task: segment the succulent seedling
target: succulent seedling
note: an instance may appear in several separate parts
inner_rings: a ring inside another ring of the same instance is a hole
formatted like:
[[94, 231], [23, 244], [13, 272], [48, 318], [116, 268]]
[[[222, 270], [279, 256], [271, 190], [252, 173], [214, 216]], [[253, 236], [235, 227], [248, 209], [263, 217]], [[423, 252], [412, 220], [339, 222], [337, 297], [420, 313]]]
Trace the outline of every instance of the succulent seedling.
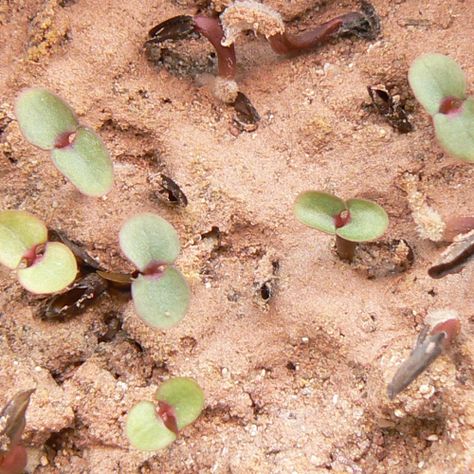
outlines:
[[474, 162], [474, 98], [466, 97], [466, 82], [464, 74], [459, 65], [453, 59], [440, 54], [430, 53], [418, 57], [410, 67], [408, 77], [410, 85], [417, 99], [432, 118], [437, 139], [447, 153], [462, 160]]
[[218, 81], [216, 81], [215, 93], [223, 102], [234, 103], [237, 99], [238, 87], [235, 82], [236, 70], [236, 56], [234, 46], [234, 42], [241, 32], [251, 30], [266, 37], [274, 51], [279, 54], [298, 53], [314, 48], [331, 38], [338, 35], [351, 34], [371, 39], [377, 36], [380, 27], [378, 18], [372, 6], [368, 2], [362, 1], [362, 12], [351, 12], [333, 19], [308, 31], [295, 35], [288, 32], [279, 13], [267, 6], [252, 0], [235, 1], [225, 9], [219, 17], [202, 15], [190, 16], [179, 16], [166, 20], [150, 30], [147, 45], [159, 44], [168, 40], [181, 40], [197, 34], [201, 35], [208, 39], [215, 49], [218, 62]]
[[157, 403], [149, 401], [142, 401], [135, 405], [129, 412], [126, 423], [126, 434], [132, 446], [139, 450], [152, 451], [164, 448], [173, 442], [181, 430], [196, 420], [204, 407], [204, 395], [198, 384], [191, 378], [180, 377], [171, 379], [163, 383], [156, 392], [154, 397]]
[[388, 225], [388, 217], [383, 208], [374, 202], [362, 199], [350, 199], [346, 201], [328, 193], [317, 191], [305, 191], [298, 196], [294, 204], [294, 213], [298, 220], [308, 226], [332, 235], [336, 235], [336, 247], [339, 257], [345, 260], [353, 260], [356, 243], [373, 240], [381, 236], [385, 231]]
[[427, 324], [418, 336], [415, 346], [409, 357], [401, 364], [387, 388], [387, 392], [390, 399], [392, 399], [411, 384], [441, 353], [449, 348], [460, 331], [460, 324], [459, 317], [456, 311], [448, 310], [439, 310], [428, 313], [427, 320]]
[[110, 190], [113, 184], [113, 168], [108, 152], [97, 134], [90, 129], [80, 125], [72, 109], [59, 97], [47, 90], [39, 88], [31, 88], [22, 92], [17, 99], [15, 107], [16, 116], [21, 130], [24, 136], [31, 144], [45, 150], [50, 150], [52, 160], [61, 173], [65, 175], [81, 193], [91, 196], [102, 196]]
[[144, 213], [135, 216], [126, 221], [119, 233], [120, 247], [129, 260], [135, 265], [139, 272], [138, 276], [134, 279], [131, 285], [132, 296], [137, 314], [151, 327], [164, 329], [175, 325], [183, 318], [189, 305], [190, 295], [190, 290], [184, 277], [173, 265], [180, 251], [180, 242], [176, 231], [166, 220], [152, 213]]
[[18, 392], [5, 406], [0, 414], [0, 474], [19, 474], [23, 473], [27, 463], [27, 453], [25, 448], [20, 444], [22, 435], [26, 424], [25, 416], [30, 400], [31, 396], [35, 389]]
[[49, 242], [47, 229], [42, 221], [26, 211], [8, 210], [0, 212], [0, 263], [15, 271], [21, 285], [31, 292], [39, 294], [55, 293], [62, 290], [74, 281], [77, 273], [77, 266], [75, 256], [67, 246], [59, 242]]

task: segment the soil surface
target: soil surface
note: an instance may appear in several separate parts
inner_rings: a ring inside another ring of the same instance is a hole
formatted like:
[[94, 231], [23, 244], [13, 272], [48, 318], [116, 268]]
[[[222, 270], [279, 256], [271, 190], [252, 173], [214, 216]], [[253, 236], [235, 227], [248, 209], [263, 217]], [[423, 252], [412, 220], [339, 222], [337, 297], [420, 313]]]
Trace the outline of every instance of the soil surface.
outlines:
[[[193, 297], [190, 311], [180, 325], [165, 332], [151, 330], [138, 319], [131, 303], [106, 294], [82, 314], [54, 322], [38, 318], [39, 300], [22, 289], [10, 271], [0, 268], [0, 401], [2, 405], [18, 391], [36, 387], [28, 413], [24, 441], [30, 452], [30, 473], [299, 473], [474, 473], [474, 308], [472, 300], [474, 265], [437, 281], [426, 274], [446, 246], [420, 237], [411, 213], [403, 178], [411, 174], [427, 203], [444, 217], [474, 213], [473, 166], [450, 158], [437, 146], [429, 117], [415, 101], [407, 82], [407, 67], [422, 52], [448, 53], [464, 68], [474, 93], [473, 31], [474, 9], [471, 1], [374, 0], [383, 31], [375, 41], [343, 37], [298, 57], [280, 57], [273, 53], [265, 39], [249, 34], [238, 38], [238, 83], [262, 118], [256, 131], [242, 133], [233, 121], [234, 109], [214, 98], [208, 86], [216, 70], [211, 48], [202, 39], [179, 43], [162, 66], [148, 60], [143, 47], [149, 28], [170, 17], [212, 8], [204, 1], [168, 0], [3, 0], [0, 6], [0, 209], [27, 209], [86, 248], [105, 267], [113, 271], [133, 271], [119, 250], [117, 234], [126, 217], [150, 210], [168, 219], [178, 230], [184, 250], [177, 263], [191, 285]], [[47, 153], [31, 146], [22, 137], [13, 114], [14, 97], [27, 86], [43, 86], [66, 98], [84, 123], [97, 130], [112, 154], [115, 170], [115, 188], [99, 200], [82, 196], [56, 170]], [[390, 216], [389, 230], [374, 246], [360, 249], [359, 259], [352, 266], [336, 258], [333, 238], [297, 223], [291, 210], [296, 195], [306, 189], [326, 190], [343, 198], [364, 197], [382, 204]], [[204, 413], [169, 448], [155, 454], [131, 449], [123, 431], [127, 412], [137, 401], [151, 398], [158, 385], [174, 375], [195, 377], [207, 396]], [[385, 387], [411, 350], [429, 309], [457, 309], [463, 329], [456, 346], [391, 402]], [[277, 0], [264, 2], [280, 11], [292, 31], [302, 30], [359, 7], [353, 1]], [[401, 135], [373, 109], [366, 87], [382, 84], [402, 101], [414, 129]], [[171, 206], [158, 198], [162, 173], [176, 181], [188, 198], [188, 207]]]

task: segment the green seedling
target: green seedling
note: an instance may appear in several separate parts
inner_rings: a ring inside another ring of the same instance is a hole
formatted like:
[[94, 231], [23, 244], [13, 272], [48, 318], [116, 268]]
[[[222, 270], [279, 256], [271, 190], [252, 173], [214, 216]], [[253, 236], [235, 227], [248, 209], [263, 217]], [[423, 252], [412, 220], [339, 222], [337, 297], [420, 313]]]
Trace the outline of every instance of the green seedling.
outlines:
[[352, 261], [355, 249], [357, 243], [373, 240], [381, 236], [385, 231], [388, 225], [388, 216], [382, 207], [371, 201], [360, 199], [350, 199], [346, 201], [328, 193], [316, 191], [307, 191], [300, 194], [296, 199], [294, 206], [294, 213], [298, 220], [308, 226], [332, 235], [336, 235], [336, 250], [341, 259]]
[[119, 234], [120, 247], [129, 260], [134, 263], [139, 272], [138, 276], [134, 279], [131, 285], [132, 296], [137, 314], [149, 325], [154, 328], [164, 329], [175, 325], [183, 318], [189, 306], [190, 290], [184, 277], [173, 265], [180, 251], [180, 242], [176, 231], [166, 220], [152, 213], [144, 213], [135, 216], [126, 221]]
[[18, 392], [5, 406], [0, 414], [0, 474], [19, 474], [23, 473], [27, 463], [27, 453], [25, 448], [21, 444], [21, 439], [26, 423], [25, 416], [30, 400], [31, 396], [35, 389]]
[[133, 447], [140, 450], [153, 451], [164, 448], [173, 442], [181, 430], [196, 420], [199, 416], [204, 406], [204, 395], [200, 387], [193, 379], [183, 377], [171, 379], [161, 385], [155, 394], [156, 403], [149, 401], [141, 401], [130, 410], [126, 423], [126, 434]]
[[409, 70], [408, 79], [415, 96], [432, 118], [437, 139], [448, 154], [465, 161], [474, 162], [474, 99], [466, 96], [466, 82], [464, 74], [459, 65], [453, 59], [440, 54], [430, 53], [421, 56], [414, 61]]
[[31, 88], [22, 92], [17, 99], [15, 107], [16, 116], [21, 130], [25, 138], [32, 144], [42, 149], [51, 151], [52, 160], [60, 172], [64, 174], [81, 193], [91, 196], [101, 196], [109, 192], [113, 184], [113, 168], [108, 152], [100, 139], [95, 132], [81, 125], [78, 121], [72, 109], [59, 97], [47, 90], [38, 88]]
[[49, 242], [47, 229], [43, 222], [31, 214], [25, 211], [8, 210], [0, 212], [0, 263], [15, 271], [21, 285], [32, 293], [43, 294], [54, 293], [62, 290], [74, 281], [77, 273], [77, 264], [74, 255], [67, 246], [59, 242]]

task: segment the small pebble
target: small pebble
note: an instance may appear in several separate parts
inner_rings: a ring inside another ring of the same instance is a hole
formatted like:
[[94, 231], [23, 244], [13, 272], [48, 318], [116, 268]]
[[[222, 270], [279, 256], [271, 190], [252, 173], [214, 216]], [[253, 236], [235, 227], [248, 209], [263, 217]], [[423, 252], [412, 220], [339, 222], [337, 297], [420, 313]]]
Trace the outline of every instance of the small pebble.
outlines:
[[307, 337], [302, 337], [301, 339], [302, 343], [307, 344], [309, 342], [309, 338]]
[[394, 412], [394, 415], [399, 418], [401, 418], [405, 416], [405, 414], [402, 410], [398, 409], [397, 408]]
[[426, 440], [431, 441], [438, 441], [439, 439], [437, 435], [435, 434], [431, 434], [433, 435], [429, 435], [426, 439]]

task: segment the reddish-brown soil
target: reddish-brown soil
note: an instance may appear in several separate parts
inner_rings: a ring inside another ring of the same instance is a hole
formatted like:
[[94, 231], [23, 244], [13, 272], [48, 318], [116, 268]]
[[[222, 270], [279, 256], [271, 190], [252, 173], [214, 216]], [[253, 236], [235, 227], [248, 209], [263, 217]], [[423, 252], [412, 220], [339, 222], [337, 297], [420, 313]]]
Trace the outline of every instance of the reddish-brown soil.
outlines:
[[[105, 267], [117, 271], [132, 270], [119, 250], [117, 235], [124, 218], [140, 211], [154, 211], [169, 220], [179, 232], [184, 249], [178, 263], [190, 282], [193, 296], [190, 311], [180, 325], [165, 332], [151, 330], [136, 317], [131, 304], [105, 296], [83, 314], [64, 321], [41, 321], [37, 316], [38, 300], [25, 292], [6, 268], [0, 268], [0, 401], [2, 405], [19, 390], [36, 387], [28, 413], [24, 439], [34, 473], [301, 473], [474, 473], [474, 308], [472, 300], [473, 265], [437, 281], [426, 274], [444, 247], [418, 237], [401, 180], [405, 172], [415, 174], [428, 203], [445, 217], [474, 213], [473, 166], [447, 157], [435, 142], [430, 119], [416, 103], [407, 85], [407, 69], [412, 60], [423, 52], [435, 51], [450, 55], [464, 67], [474, 93], [473, 35], [474, 9], [471, 1], [374, 0], [384, 29], [377, 41], [343, 38], [294, 58], [275, 56], [266, 41], [251, 34], [241, 37], [237, 45], [239, 86], [263, 117], [256, 132], [239, 133], [232, 121], [233, 109], [214, 99], [206, 84], [213, 71], [207, 64], [208, 45], [200, 41], [180, 44], [181, 53], [196, 51], [196, 59], [207, 71], [195, 78], [177, 74], [179, 63], [162, 69], [146, 60], [142, 45], [151, 26], [174, 15], [195, 12], [195, 2], [183, 0], [4, 0], [0, 7], [0, 209], [26, 209], [86, 247]], [[81, 196], [55, 169], [47, 153], [34, 148], [22, 138], [13, 114], [14, 97], [26, 86], [46, 86], [67, 100], [85, 123], [97, 130], [114, 157], [115, 188], [102, 200]], [[327, 190], [344, 198], [365, 197], [384, 205], [391, 222], [378, 251], [355, 267], [339, 261], [333, 250], [333, 238], [302, 226], [293, 216], [292, 205], [297, 193], [307, 189]], [[206, 394], [206, 409], [171, 447], [155, 454], [132, 450], [123, 432], [127, 412], [137, 400], [150, 399], [160, 382], [174, 376], [194, 376]], [[449, 308], [459, 311], [463, 331], [452, 353], [443, 356], [405, 392], [390, 402], [385, 387], [414, 343], [428, 309]], [[352, 1], [278, 0], [264, 2], [280, 10], [294, 32], [359, 7]], [[401, 135], [369, 108], [368, 85], [384, 84], [405, 102], [415, 131]], [[412, 267], [393, 274], [380, 263], [385, 242], [403, 238], [415, 253]], [[155, 199], [160, 172], [174, 179], [188, 196], [189, 206], [180, 210]], [[122, 323], [118, 331], [107, 331], [117, 320]]]

